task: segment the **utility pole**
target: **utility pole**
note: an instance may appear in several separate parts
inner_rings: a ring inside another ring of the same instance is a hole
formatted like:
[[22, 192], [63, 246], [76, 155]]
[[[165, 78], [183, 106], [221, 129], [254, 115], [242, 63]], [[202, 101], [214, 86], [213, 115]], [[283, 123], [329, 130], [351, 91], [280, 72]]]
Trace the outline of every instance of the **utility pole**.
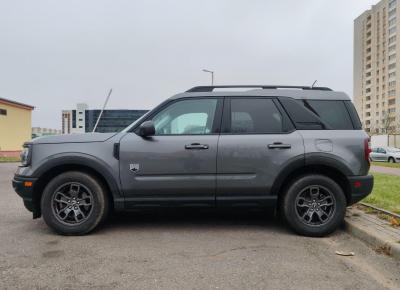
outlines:
[[109, 99], [112, 92], [112, 87], [109, 91], [108, 95], [107, 96], [104, 104], [102, 109], [96, 122], [92, 132], [95, 132], [96, 129], [100, 120], [100, 119], [107, 104]]

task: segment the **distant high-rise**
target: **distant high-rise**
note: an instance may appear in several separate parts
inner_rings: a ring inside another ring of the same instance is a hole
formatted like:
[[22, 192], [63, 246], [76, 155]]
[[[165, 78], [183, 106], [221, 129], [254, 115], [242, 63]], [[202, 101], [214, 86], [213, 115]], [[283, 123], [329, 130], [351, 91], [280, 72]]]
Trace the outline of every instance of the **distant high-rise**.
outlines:
[[381, 133], [387, 133], [391, 134], [399, 131], [400, 121], [400, 78], [400, 74], [397, 70], [400, 64], [397, 60], [400, 58], [400, 36], [397, 35], [397, 29], [400, 23], [398, 0], [383, 0], [378, 3], [355, 19], [354, 26], [354, 101], [364, 127], [366, 131], [372, 134]]
[[[89, 110], [87, 104], [79, 103], [76, 109], [72, 110], [62, 110], [62, 134], [79, 133], [92, 132], [96, 122], [100, 114], [101, 110]], [[117, 110], [114, 109], [110, 110], [104, 110], [95, 132], [118, 132], [132, 123], [148, 111], [146, 110]]]

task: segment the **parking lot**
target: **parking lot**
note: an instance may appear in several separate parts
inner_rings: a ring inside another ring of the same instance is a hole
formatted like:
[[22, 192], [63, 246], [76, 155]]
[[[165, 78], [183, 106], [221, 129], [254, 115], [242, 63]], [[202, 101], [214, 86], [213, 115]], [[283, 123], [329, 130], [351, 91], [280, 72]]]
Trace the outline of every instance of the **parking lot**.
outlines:
[[[192, 212], [182, 211], [155, 213], [135, 213], [115, 216], [105, 225], [89, 236], [77, 237], [65, 237], [56, 235], [47, 228], [42, 219], [32, 220], [31, 215], [23, 206], [22, 201], [14, 192], [11, 186], [11, 178], [17, 165], [10, 163], [0, 163], [0, 289], [67, 288], [119, 289], [123, 288], [138, 289], [283, 289], [291, 288], [302, 289], [322, 288], [349, 289], [400, 289], [400, 263], [389, 257], [379, 254], [343, 231], [336, 232], [333, 236], [319, 239], [300, 237], [290, 232], [286, 226], [271, 216], [258, 213], [240, 213]], [[336, 250], [356, 252], [354, 257], [343, 257], [335, 254]]]

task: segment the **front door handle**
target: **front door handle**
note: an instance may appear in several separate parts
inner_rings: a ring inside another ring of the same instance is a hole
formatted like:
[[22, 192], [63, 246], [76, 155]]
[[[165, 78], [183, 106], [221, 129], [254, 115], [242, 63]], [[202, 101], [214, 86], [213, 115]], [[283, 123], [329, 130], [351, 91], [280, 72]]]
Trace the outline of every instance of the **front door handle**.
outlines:
[[268, 147], [270, 149], [290, 149], [291, 147], [291, 145], [289, 144], [284, 144], [281, 142], [274, 142], [273, 144], [269, 144]]
[[209, 147], [209, 146], [205, 144], [195, 143], [191, 143], [193, 144], [189, 144], [185, 145], [185, 149], [192, 150], [201, 150], [208, 149]]

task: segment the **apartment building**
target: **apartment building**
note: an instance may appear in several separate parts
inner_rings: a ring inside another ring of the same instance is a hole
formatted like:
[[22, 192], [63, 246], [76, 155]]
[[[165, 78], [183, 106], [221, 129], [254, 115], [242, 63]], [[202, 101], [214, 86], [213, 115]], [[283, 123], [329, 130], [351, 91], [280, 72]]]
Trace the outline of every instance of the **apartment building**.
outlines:
[[400, 60], [400, 36], [396, 35], [400, 25], [399, 4], [399, 0], [383, 0], [378, 3], [355, 19], [354, 26], [354, 102], [363, 124], [366, 131], [372, 134], [387, 133], [391, 134], [400, 132], [400, 73], [398, 69], [400, 66], [399, 58]]

